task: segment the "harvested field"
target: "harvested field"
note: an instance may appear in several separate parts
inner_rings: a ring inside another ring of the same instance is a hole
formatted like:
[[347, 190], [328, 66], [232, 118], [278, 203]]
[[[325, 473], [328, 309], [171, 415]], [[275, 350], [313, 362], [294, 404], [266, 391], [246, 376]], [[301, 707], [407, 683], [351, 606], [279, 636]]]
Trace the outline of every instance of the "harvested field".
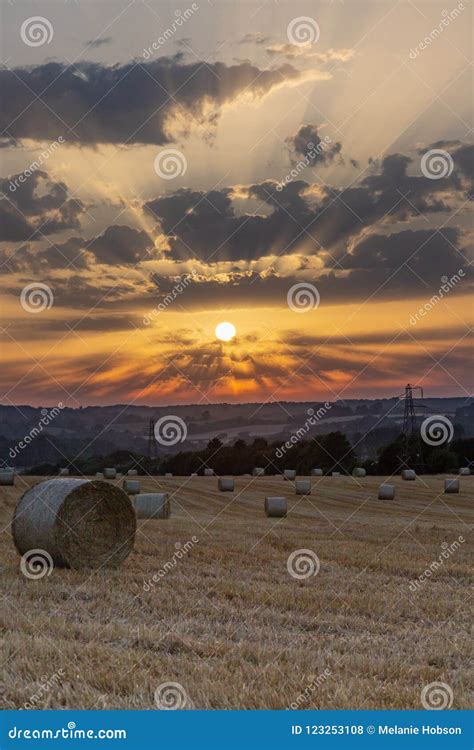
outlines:
[[[15, 505], [25, 488], [45, 478], [18, 476], [14, 487], [0, 487], [0, 568], [1, 572], [0, 639], [1, 644], [0, 707], [155, 709], [154, 692], [162, 682], [178, 682], [185, 690], [190, 708], [282, 709], [287, 707], [345, 709], [419, 708], [422, 687], [437, 680], [448, 684], [454, 693], [453, 708], [466, 708], [473, 702], [469, 692], [470, 607], [469, 529], [473, 518], [474, 477], [462, 477], [460, 493], [444, 495], [444, 477], [419, 477], [413, 482], [377, 477], [312, 477], [312, 496], [295, 496], [293, 483], [270, 477], [236, 478], [234, 494], [218, 492], [216, 477], [170, 478], [140, 477], [142, 492], [169, 492], [172, 512], [169, 520], [139, 520], [135, 548], [120, 570], [77, 571], [57, 568], [37, 581], [23, 576], [9, 530]], [[287, 570], [288, 557], [296, 550], [311, 550], [319, 559], [319, 572], [306, 578], [294, 578]], [[288, 497], [288, 518], [266, 518], [263, 498], [280, 495]], [[397, 486], [394, 501], [378, 501], [378, 487], [384, 481]], [[446, 556], [430, 576], [410, 587], [444, 551]]]

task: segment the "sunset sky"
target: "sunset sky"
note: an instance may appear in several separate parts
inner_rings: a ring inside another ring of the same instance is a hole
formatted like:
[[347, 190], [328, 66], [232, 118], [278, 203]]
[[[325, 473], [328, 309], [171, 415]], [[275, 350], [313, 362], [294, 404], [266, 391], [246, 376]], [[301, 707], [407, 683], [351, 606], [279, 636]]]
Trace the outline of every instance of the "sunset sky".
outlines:
[[[474, 164], [472, 118], [472, 7], [469, 3], [332, 1], [178, 2], [129, 1], [27, 2], [3, 3], [0, 127], [1, 181], [1, 403], [89, 405], [131, 402], [141, 404], [388, 397], [401, 392], [406, 382], [420, 382], [429, 396], [468, 396], [472, 391], [472, 205]], [[215, 326], [224, 320], [234, 324], [237, 334], [227, 343], [216, 338]]]

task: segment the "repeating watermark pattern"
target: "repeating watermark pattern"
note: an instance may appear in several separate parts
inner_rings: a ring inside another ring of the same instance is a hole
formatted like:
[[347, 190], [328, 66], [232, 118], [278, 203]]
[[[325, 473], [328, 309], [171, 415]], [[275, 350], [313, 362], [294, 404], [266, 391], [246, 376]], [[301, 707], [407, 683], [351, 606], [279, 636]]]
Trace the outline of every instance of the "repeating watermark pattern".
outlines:
[[170, 180], [184, 175], [187, 170], [187, 161], [185, 155], [177, 149], [164, 149], [157, 154], [154, 161], [154, 168], [157, 175], [163, 179]]
[[314, 692], [316, 692], [321, 685], [332, 675], [332, 671], [330, 668], [326, 668], [321, 674], [311, 679], [304, 691], [297, 696], [296, 700], [289, 705], [288, 709], [293, 710], [297, 710], [308, 704]]
[[175, 415], [166, 415], [156, 421], [154, 428], [155, 437], [158, 443], [164, 446], [172, 446], [180, 442], [184, 442], [187, 436], [187, 426], [183, 419]]
[[33, 282], [23, 287], [20, 296], [21, 305], [26, 312], [35, 314], [40, 313], [52, 307], [54, 300], [53, 292], [47, 284], [40, 282]]
[[144, 316], [143, 321], [144, 325], [150, 325], [153, 319], [160, 315], [160, 313], [165, 311], [185, 290], [190, 283], [195, 280], [197, 272], [193, 269], [190, 274], [186, 274], [182, 279], [179, 277], [172, 289], [166, 295], [156, 308], [155, 308], [148, 314]]
[[298, 549], [290, 554], [287, 561], [287, 569], [290, 575], [296, 579], [305, 579], [317, 575], [320, 569], [320, 561], [315, 552], [309, 549]]
[[143, 590], [147, 592], [151, 591], [155, 584], [160, 582], [167, 574], [169, 572], [175, 568], [180, 560], [184, 558], [189, 551], [197, 544], [199, 543], [199, 538], [194, 535], [192, 538], [183, 544], [179, 542], [175, 542], [175, 551], [170, 559], [152, 577], [143, 583]]
[[454, 427], [451, 421], [446, 417], [442, 415], [432, 415], [424, 420], [420, 428], [421, 436], [424, 442], [431, 446], [440, 446], [448, 443], [452, 441], [454, 433]]
[[311, 408], [307, 410], [308, 417], [303, 426], [298, 429], [287, 441], [275, 450], [275, 456], [278, 458], [282, 458], [286, 453], [289, 450], [306, 437], [311, 427], [315, 426], [318, 422], [332, 408], [330, 402], [325, 402], [323, 406], [316, 411]]
[[410, 49], [409, 57], [414, 60], [436, 40], [441, 35], [445, 28], [449, 26], [452, 21], [456, 20], [465, 8], [464, 4], [461, 2], [450, 11], [446, 10], [442, 10], [442, 18], [437, 27], [436, 27], [417, 45], [413, 48]]
[[65, 138], [63, 136], [59, 136], [58, 138], [41, 151], [36, 160], [32, 162], [24, 171], [15, 177], [15, 179], [9, 182], [9, 191], [14, 192], [19, 188], [21, 184], [25, 183], [36, 171], [40, 169], [43, 165], [56, 150], [58, 147], [66, 142]]
[[447, 683], [441, 682], [433, 682], [423, 687], [421, 694], [421, 703], [426, 710], [440, 710], [449, 709], [452, 705], [454, 698], [453, 690]]
[[307, 150], [304, 156], [276, 186], [277, 191], [281, 192], [284, 188], [287, 185], [299, 176], [301, 172], [309, 166], [314, 165], [316, 159], [329, 147], [333, 140], [327, 134], [316, 146], [313, 142], [309, 142]]
[[23, 710], [31, 710], [37, 707], [42, 702], [44, 698], [61, 680], [65, 675], [64, 669], [60, 669], [50, 677], [42, 676], [38, 682], [38, 691], [31, 695], [28, 701], [23, 704]]
[[34, 47], [38, 47], [51, 42], [54, 35], [54, 31], [52, 23], [47, 18], [40, 16], [33, 16], [25, 20], [21, 25], [20, 34], [22, 40], [27, 46]]
[[287, 304], [292, 311], [299, 313], [305, 313], [317, 308], [320, 303], [320, 295], [318, 289], [311, 282], [300, 282], [291, 286], [287, 294]]
[[412, 592], [415, 592], [420, 589], [423, 584], [435, 574], [436, 574], [445, 561], [451, 557], [460, 547], [465, 541], [464, 536], [459, 536], [458, 539], [450, 544], [443, 542], [441, 546], [443, 550], [436, 560], [433, 560], [421, 575], [415, 580], [410, 582], [409, 587]]
[[168, 681], [160, 684], [156, 689], [154, 693], [154, 698], [155, 704], [159, 710], [182, 710], [188, 707], [189, 701], [186, 691], [180, 683]]
[[41, 549], [32, 549], [22, 555], [20, 563], [20, 570], [25, 577], [33, 580], [37, 580], [50, 575], [54, 567], [53, 559], [48, 551]]
[[462, 278], [466, 275], [463, 269], [459, 269], [458, 272], [449, 278], [446, 276], [442, 276], [441, 279], [442, 284], [437, 293], [431, 297], [431, 298], [423, 307], [419, 309], [415, 315], [411, 315], [409, 321], [412, 326], [414, 326], [419, 322], [420, 318], [424, 317], [443, 299], [445, 295], [449, 293], [454, 286], [461, 281]]
[[421, 171], [426, 178], [434, 180], [445, 178], [450, 176], [454, 168], [454, 162], [450, 153], [442, 149], [432, 149], [423, 154], [421, 161]]
[[64, 407], [63, 403], [59, 402], [57, 406], [49, 410], [45, 408], [41, 410], [42, 417], [36, 426], [32, 428], [28, 434], [13, 447], [9, 448], [9, 456], [13, 459], [25, 448], [42, 432], [44, 427], [48, 426], [61, 411]]
[[315, 19], [307, 16], [302, 16], [292, 19], [288, 25], [287, 30], [287, 36], [290, 43], [299, 46], [314, 44], [319, 40], [320, 34], [320, 29], [318, 24]]
[[148, 61], [154, 53], [162, 48], [173, 36], [193, 15], [193, 14], [200, 9], [197, 3], [193, 2], [191, 6], [184, 11], [176, 10], [175, 15], [176, 17], [167, 29], [147, 48], [143, 49], [143, 58]]

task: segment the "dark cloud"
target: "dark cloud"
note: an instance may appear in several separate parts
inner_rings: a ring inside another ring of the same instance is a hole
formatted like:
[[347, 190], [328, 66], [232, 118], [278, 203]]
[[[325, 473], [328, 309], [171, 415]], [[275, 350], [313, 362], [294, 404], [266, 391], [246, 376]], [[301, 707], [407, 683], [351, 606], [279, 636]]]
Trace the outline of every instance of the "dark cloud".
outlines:
[[153, 241], [145, 231], [140, 231], [125, 225], [114, 225], [107, 228], [103, 233], [88, 244], [87, 250], [95, 255], [97, 262], [112, 265], [122, 265], [135, 264], [146, 258], [154, 245]]
[[108, 37], [103, 37], [92, 39], [86, 42], [86, 46], [91, 49], [94, 49], [111, 43], [113, 39], [111, 36], [106, 36]]
[[295, 135], [291, 136], [286, 139], [291, 152], [293, 161], [297, 162], [299, 157], [303, 157], [307, 166], [314, 167], [319, 164], [324, 165], [330, 164], [341, 151], [343, 145], [339, 142], [333, 143], [328, 135], [321, 139], [316, 126], [309, 124], [301, 126]]

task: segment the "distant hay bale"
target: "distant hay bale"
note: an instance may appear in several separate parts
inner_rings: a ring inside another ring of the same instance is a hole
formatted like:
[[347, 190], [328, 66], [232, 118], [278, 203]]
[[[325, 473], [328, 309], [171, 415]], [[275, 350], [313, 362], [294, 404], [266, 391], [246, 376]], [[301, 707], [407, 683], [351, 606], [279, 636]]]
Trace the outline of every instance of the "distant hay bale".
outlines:
[[170, 502], [167, 493], [143, 493], [135, 496], [134, 501], [137, 519], [167, 519], [170, 515]]
[[359, 467], [355, 467], [353, 470], [352, 475], [355, 477], [365, 477], [366, 475], [366, 470], [363, 468]]
[[190, 473], [192, 474], [190, 475], [192, 478], [198, 476], [196, 472], [192, 472], [194, 473]]
[[378, 499], [383, 500], [393, 500], [395, 497], [395, 485], [381, 484], [378, 491]]
[[314, 476], [323, 476], [323, 470], [320, 468], [315, 468], [311, 470], [311, 475]]
[[136, 495], [140, 493], [140, 481], [138, 480], [124, 479], [122, 485], [124, 491], [129, 495]]
[[265, 500], [264, 507], [265, 513], [267, 517], [287, 517], [287, 501], [285, 497], [266, 497]]
[[444, 492], [448, 494], [453, 493], [458, 494], [460, 489], [460, 482], [459, 478], [446, 478], [444, 481]]
[[130, 476], [136, 476], [138, 475], [138, 471], [135, 469], [130, 469], [127, 471], [127, 475]]
[[204, 476], [210, 477], [208, 476], [214, 476], [214, 470], [210, 468], [205, 468], [204, 471]]
[[46, 480], [32, 487], [23, 494], [16, 507], [12, 525], [13, 540], [21, 556], [33, 549], [40, 549], [48, 552], [56, 567], [85, 568], [118, 567], [126, 558], [133, 548], [136, 529], [136, 517], [131, 501], [121, 489], [102, 481], [75, 478]]
[[0, 467], [0, 473], [5, 472], [9, 473], [11, 472], [15, 472], [14, 467], [11, 467], [6, 465], [2, 467]]
[[15, 482], [15, 474], [13, 471], [7, 472], [9, 471], [3, 471], [1, 472], [0, 473], [0, 486], [13, 486]]
[[59, 471], [59, 476], [68, 476], [69, 474], [69, 469], [67, 468], [60, 468]]
[[234, 479], [231, 477], [219, 477], [218, 482], [218, 487], [219, 491], [226, 492], [234, 492]]
[[172, 478], [173, 476], [174, 475], [170, 472], [168, 472], [164, 474], [164, 477], [167, 478]]
[[117, 480], [122, 479], [123, 475], [122, 473], [118, 473], [117, 472], [116, 477]]
[[260, 467], [255, 467], [252, 471], [252, 475], [255, 476], [262, 476], [266, 473], [265, 472], [264, 468]]
[[102, 472], [96, 472], [95, 478], [98, 479], [104, 479], [104, 476]]
[[331, 475], [334, 476], [341, 476], [341, 473], [337, 471], [333, 471]]
[[300, 479], [295, 481], [295, 495], [311, 495], [311, 481], [306, 479]]
[[416, 478], [416, 473], [414, 470], [410, 469], [403, 469], [401, 473], [402, 479], [406, 481], [414, 481]]
[[470, 471], [470, 467], [463, 467], [459, 469], [459, 475], [464, 476], [469, 476], [471, 472]]
[[289, 469], [285, 469], [283, 473], [283, 476], [284, 480], [293, 481], [295, 480], [296, 476], [296, 470]]
[[107, 479], [115, 479], [117, 475], [116, 468], [112, 468], [108, 467], [110, 468], [104, 468], [103, 473], [104, 478]]

